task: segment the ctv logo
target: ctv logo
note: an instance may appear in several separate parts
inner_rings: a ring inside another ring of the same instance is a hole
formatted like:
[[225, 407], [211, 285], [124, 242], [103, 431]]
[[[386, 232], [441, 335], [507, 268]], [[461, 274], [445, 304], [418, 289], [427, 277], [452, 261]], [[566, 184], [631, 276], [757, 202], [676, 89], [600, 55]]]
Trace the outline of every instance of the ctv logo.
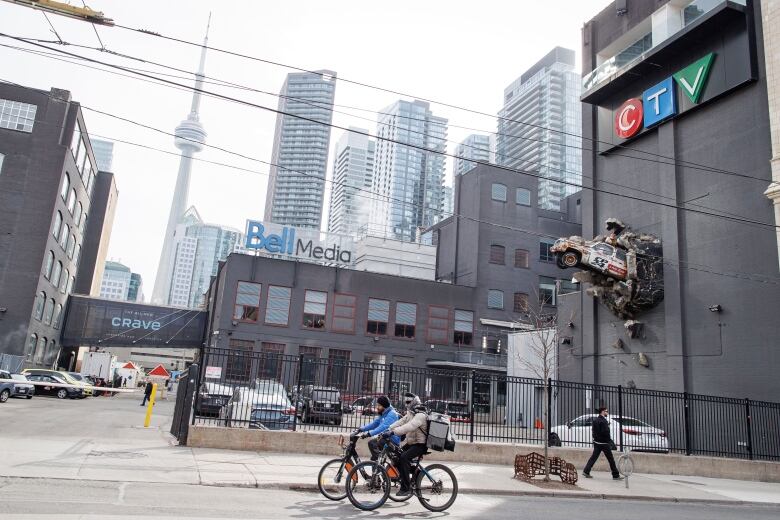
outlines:
[[614, 129], [615, 133], [619, 138], [626, 139], [635, 135], [643, 128], [650, 128], [676, 115], [678, 111], [677, 100], [675, 93], [675, 82], [694, 104], [698, 103], [702, 95], [715, 54], [710, 53], [661, 82], [645, 91], [641, 98], [632, 98], [623, 103], [615, 112]]

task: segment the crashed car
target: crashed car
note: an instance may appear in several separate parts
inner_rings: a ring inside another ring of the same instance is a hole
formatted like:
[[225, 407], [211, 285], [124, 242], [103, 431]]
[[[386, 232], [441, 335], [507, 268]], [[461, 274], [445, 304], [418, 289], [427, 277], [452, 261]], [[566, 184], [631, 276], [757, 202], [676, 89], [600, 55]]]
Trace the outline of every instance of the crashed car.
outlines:
[[600, 241], [587, 241], [577, 235], [572, 237], [558, 239], [550, 249], [555, 255], [557, 266], [563, 269], [567, 268], [580, 267], [589, 270], [598, 272], [613, 279], [626, 282], [632, 279], [636, 279], [636, 257], [634, 253]]

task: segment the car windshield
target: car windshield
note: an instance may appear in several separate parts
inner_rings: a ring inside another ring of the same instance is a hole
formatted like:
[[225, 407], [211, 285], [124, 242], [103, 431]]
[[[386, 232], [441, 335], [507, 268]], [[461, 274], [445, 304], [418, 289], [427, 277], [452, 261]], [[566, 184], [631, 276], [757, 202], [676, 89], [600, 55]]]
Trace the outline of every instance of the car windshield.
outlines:
[[338, 391], [334, 390], [315, 390], [312, 395], [312, 399], [316, 401], [336, 401], [340, 400], [340, 395]]
[[68, 373], [67, 375], [74, 379], [78, 381], [84, 381], [84, 377], [80, 374], [72, 373]]
[[462, 414], [468, 412], [467, 405], [464, 403], [449, 403], [447, 407], [449, 413], [455, 413]]
[[643, 422], [636, 419], [624, 417], [621, 418], [617, 417], [612, 417], [613, 421], [614, 420], [623, 426], [644, 427], [648, 427], [649, 425]]
[[22, 381], [27, 381], [27, 379], [25, 375], [21, 374], [12, 374], [11, 377], [13, 380]]

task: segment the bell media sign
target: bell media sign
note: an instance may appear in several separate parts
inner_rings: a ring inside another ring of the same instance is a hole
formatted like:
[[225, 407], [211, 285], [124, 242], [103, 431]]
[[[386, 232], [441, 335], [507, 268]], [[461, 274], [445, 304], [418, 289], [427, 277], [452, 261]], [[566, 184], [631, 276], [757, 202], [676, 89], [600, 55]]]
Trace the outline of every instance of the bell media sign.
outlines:
[[621, 139], [627, 139], [637, 134], [644, 128], [648, 129], [678, 115], [678, 108], [676, 88], [677, 85], [694, 105], [699, 103], [710, 73], [711, 67], [715, 57], [715, 53], [710, 53], [645, 91], [640, 98], [632, 98], [624, 102], [615, 112], [614, 125], [614, 131], [616, 136]]
[[351, 238], [340, 235], [320, 232], [316, 230], [295, 228], [271, 223], [247, 220], [245, 249], [260, 251], [265, 253], [325, 263], [333, 263], [347, 265], [352, 264], [353, 250], [353, 243]]

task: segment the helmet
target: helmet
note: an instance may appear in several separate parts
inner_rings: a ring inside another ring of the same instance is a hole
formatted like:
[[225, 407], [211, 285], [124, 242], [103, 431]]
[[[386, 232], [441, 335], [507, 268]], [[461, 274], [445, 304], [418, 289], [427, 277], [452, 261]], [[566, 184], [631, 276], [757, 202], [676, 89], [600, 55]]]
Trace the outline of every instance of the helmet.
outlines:
[[404, 403], [407, 410], [411, 410], [421, 405], [422, 404], [420, 398], [416, 395], [408, 391], [404, 396]]

